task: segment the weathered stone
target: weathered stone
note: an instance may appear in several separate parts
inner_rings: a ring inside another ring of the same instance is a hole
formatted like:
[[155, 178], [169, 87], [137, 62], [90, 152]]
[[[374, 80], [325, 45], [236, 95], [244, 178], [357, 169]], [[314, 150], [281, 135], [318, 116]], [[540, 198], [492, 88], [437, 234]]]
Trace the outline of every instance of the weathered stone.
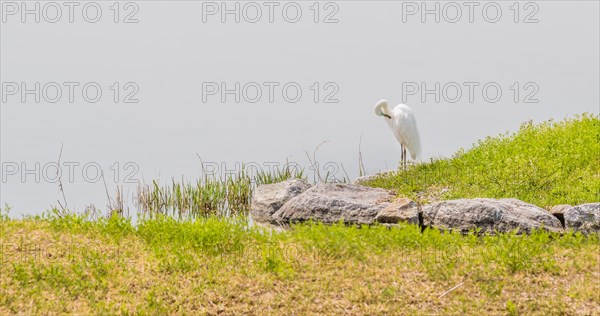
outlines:
[[572, 207], [571, 205], [566, 204], [562, 204], [560, 205], [556, 205], [551, 208], [549, 212], [553, 214], [561, 223], [564, 228], [565, 226], [564, 213]]
[[483, 232], [507, 232], [517, 229], [521, 232], [530, 232], [535, 228], [542, 228], [549, 231], [556, 232], [562, 231], [562, 226], [559, 220], [548, 212], [534, 205], [515, 199], [496, 199], [478, 198], [476, 199], [465, 199], [437, 202], [423, 207], [423, 215], [424, 225], [445, 229], [458, 230], [465, 232], [470, 230], [479, 229]]
[[572, 207], [572, 205], [566, 204], [562, 204], [560, 205], [556, 205], [551, 208], [549, 212], [553, 214], [563, 214]]
[[379, 212], [381, 210], [388, 206], [395, 197], [390, 191], [379, 188], [374, 188], [351, 184], [318, 184], [303, 193], [291, 199], [280, 208], [273, 216], [274, 220], [280, 222], [301, 222], [309, 220], [319, 221], [325, 223], [333, 223], [342, 220], [347, 223], [366, 224], [372, 223]]
[[395, 224], [399, 222], [406, 222], [414, 224], [419, 224], [419, 217], [417, 205], [414, 201], [404, 198], [394, 201], [380, 211], [375, 218], [375, 222], [376, 221], [380, 223], [388, 223]]
[[261, 185], [257, 187], [254, 192], [251, 203], [250, 212], [252, 219], [257, 222], [271, 222], [273, 213], [280, 209], [287, 201], [309, 189], [310, 185], [299, 179], [292, 179], [281, 182], [272, 184]]
[[564, 213], [565, 225], [566, 229], [571, 229], [585, 233], [589, 233], [593, 232], [600, 233], [600, 203], [590, 203], [572, 207]]

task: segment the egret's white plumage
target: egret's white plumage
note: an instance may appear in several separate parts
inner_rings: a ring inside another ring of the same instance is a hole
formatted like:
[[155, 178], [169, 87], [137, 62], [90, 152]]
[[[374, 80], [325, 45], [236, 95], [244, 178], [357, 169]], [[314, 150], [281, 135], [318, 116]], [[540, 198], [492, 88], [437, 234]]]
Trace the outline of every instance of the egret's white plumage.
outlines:
[[387, 100], [380, 100], [375, 107], [375, 114], [379, 116], [383, 116], [402, 148], [402, 158], [403, 168], [406, 164], [406, 154], [405, 149], [406, 147], [409, 151], [413, 160], [420, 158], [421, 150], [420, 140], [415, 117], [411, 108], [401, 103], [390, 110]]

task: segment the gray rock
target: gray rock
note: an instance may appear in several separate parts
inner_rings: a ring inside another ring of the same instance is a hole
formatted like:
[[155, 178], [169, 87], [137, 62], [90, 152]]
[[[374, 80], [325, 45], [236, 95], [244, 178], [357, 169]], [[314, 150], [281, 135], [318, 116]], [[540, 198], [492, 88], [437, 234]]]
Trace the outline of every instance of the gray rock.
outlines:
[[333, 223], [342, 220], [347, 223], [364, 224], [369, 224], [373, 222], [379, 211], [388, 206], [395, 196], [392, 192], [379, 188], [374, 188], [351, 184], [318, 184], [303, 193], [291, 199], [286, 203], [273, 215], [273, 219], [277, 222], [300, 222], [311, 220], [319, 221], [325, 223]]
[[600, 203], [590, 203], [572, 207], [564, 213], [565, 225], [566, 229], [571, 229], [585, 233], [595, 232], [600, 234]]
[[457, 230], [464, 232], [478, 228], [483, 232], [506, 232], [517, 229], [521, 232], [529, 232], [535, 228], [543, 228], [548, 231], [557, 232], [562, 232], [562, 226], [560, 221], [548, 212], [534, 205], [515, 199], [498, 199], [477, 198], [475, 199], [464, 199], [445, 201], [434, 203], [423, 207], [423, 215], [424, 225], [429, 226], [446, 229]]
[[253, 220], [257, 222], [271, 222], [273, 213], [280, 209], [287, 201], [309, 189], [310, 185], [299, 179], [291, 179], [282, 182], [258, 186], [253, 193], [250, 209], [250, 213]]
[[414, 224], [420, 224], [417, 204], [414, 201], [404, 198], [392, 202], [387, 206], [379, 211], [374, 220], [380, 223], [385, 223], [396, 224], [399, 222], [406, 222]]

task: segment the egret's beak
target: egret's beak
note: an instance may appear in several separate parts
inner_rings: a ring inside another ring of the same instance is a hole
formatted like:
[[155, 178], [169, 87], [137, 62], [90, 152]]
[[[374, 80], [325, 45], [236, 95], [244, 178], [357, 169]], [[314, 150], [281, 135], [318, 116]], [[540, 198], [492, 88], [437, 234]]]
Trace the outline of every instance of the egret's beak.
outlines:
[[382, 116], [387, 117], [385, 118], [391, 119], [391, 116], [390, 116], [386, 114], [382, 114]]

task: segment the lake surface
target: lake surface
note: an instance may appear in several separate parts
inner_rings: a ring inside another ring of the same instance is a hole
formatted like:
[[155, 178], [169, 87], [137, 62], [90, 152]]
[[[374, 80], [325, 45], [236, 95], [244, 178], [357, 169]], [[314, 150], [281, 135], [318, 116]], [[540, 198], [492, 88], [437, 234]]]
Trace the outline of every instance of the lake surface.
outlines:
[[64, 2], [28, 2], [24, 8], [20, 2], [2, 2], [0, 47], [0, 78], [3, 86], [0, 118], [2, 175], [0, 203], [12, 206], [11, 215], [39, 214], [64, 198], [57, 188], [56, 165], [62, 145], [61, 180], [69, 208], [80, 211], [91, 202], [101, 209], [107, 204], [106, 189], [113, 195], [117, 186], [122, 186], [129, 206], [138, 182], [183, 180], [196, 181], [203, 172], [197, 153], [211, 173], [222, 177], [241, 170], [243, 162], [257, 169], [269, 169], [289, 161], [303, 167], [311, 180], [316, 176], [307, 157], [323, 142], [315, 156], [321, 170], [338, 178], [358, 176], [359, 143], [365, 168], [369, 173], [396, 168], [400, 157], [399, 146], [381, 117], [374, 116], [373, 107], [379, 99], [411, 105], [417, 118], [425, 162], [434, 157], [446, 157], [484, 137], [518, 129], [521, 122], [563, 118], [584, 112], [599, 113], [599, 3], [595, 1], [543, 1], [526, 3], [500, 2], [427, 2], [424, 8], [420, 2], [364, 1], [307, 2], [224, 2], [170, 1], [138, 1], [125, 4], [102, 1], [67, 6]]

